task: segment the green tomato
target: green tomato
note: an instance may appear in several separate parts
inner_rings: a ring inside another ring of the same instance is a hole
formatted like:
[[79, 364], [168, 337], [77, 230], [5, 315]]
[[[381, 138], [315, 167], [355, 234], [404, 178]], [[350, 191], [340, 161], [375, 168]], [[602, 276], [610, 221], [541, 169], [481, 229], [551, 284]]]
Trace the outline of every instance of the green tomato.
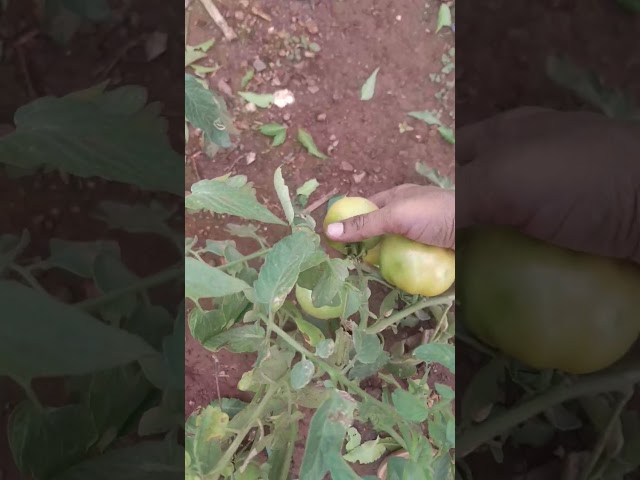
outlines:
[[312, 295], [312, 290], [306, 289], [296, 284], [295, 293], [297, 301], [303, 311], [310, 316], [320, 319], [327, 319], [340, 318], [344, 311], [347, 298], [344, 291], [340, 293], [341, 297], [341, 303], [336, 306], [331, 306], [327, 305], [320, 307], [313, 306]]
[[381, 243], [379, 260], [381, 276], [388, 282], [407, 293], [428, 296], [434, 296], [442, 293], [452, 286], [455, 280], [455, 254], [452, 250], [420, 243], [399, 235], [387, 235]]
[[463, 322], [476, 337], [511, 357], [537, 369], [555, 369], [574, 374], [595, 372], [611, 365], [625, 355], [640, 334], [640, 269], [630, 264], [602, 257], [571, 251], [536, 240], [509, 229], [479, 228], [458, 234], [460, 262], [457, 291]]
[[[379, 209], [374, 203], [365, 198], [359, 197], [344, 197], [334, 202], [329, 208], [323, 223], [323, 227], [325, 231], [329, 224], [340, 222], [358, 215], [367, 214]], [[344, 254], [349, 253], [349, 248], [347, 243], [336, 242], [327, 238], [327, 243], [334, 249]], [[363, 248], [366, 252], [376, 246], [380, 241], [381, 237], [374, 237], [361, 242]]]

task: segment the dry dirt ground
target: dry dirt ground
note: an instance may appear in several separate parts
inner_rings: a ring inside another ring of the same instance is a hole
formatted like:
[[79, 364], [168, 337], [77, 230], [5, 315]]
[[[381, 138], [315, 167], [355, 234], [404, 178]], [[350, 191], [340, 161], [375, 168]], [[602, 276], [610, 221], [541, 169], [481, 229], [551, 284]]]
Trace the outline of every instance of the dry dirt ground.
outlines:
[[[453, 70], [442, 54], [453, 55], [454, 35], [448, 28], [435, 33], [438, 3], [424, 0], [364, 0], [356, 2], [341, 0], [293, 0], [285, 2], [276, 0], [220, 1], [216, 3], [239, 38], [228, 43], [199, 2], [194, 0], [189, 8], [187, 43], [194, 46], [215, 37], [216, 43], [202, 65], [219, 65], [219, 69], [206, 77], [211, 89], [221, 92], [240, 132], [232, 149], [220, 151], [212, 160], [206, 156], [197, 136], [192, 132], [186, 155], [186, 190], [197, 180], [229, 174], [247, 176], [255, 185], [259, 199], [275, 212], [282, 214], [273, 186], [273, 171], [282, 164], [284, 179], [292, 190], [314, 177], [320, 184], [309, 203], [333, 191], [344, 194], [366, 196], [407, 182], [424, 183], [424, 179], [414, 171], [418, 160], [453, 178], [454, 148], [442, 139], [436, 129], [407, 116], [409, 111], [424, 110], [439, 112], [447, 125], [454, 124]], [[187, 331], [185, 414], [207, 404], [218, 395], [244, 398], [235, 386], [243, 373], [251, 368], [255, 357], [247, 354], [230, 354], [223, 350], [214, 355], [189, 336]], [[295, 103], [283, 109], [276, 108], [247, 112], [237, 92], [242, 91], [241, 80], [250, 66], [262, 68], [244, 90], [262, 93], [288, 88], [295, 95]], [[224, 230], [226, 220], [205, 213], [186, 217], [186, 236], [218, 240], [228, 238]], [[257, 121], [265, 123], [287, 123], [290, 139], [280, 147], [270, 148], [270, 139], [254, 130]], [[308, 154], [293, 138], [299, 126], [311, 133], [320, 150], [330, 155], [330, 160], [322, 160]], [[377, 66], [379, 70], [375, 96], [371, 101], [360, 101], [360, 87]], [[300, 49], [298, 58], [290, 43], [302, 37], [320, 47], [318, 52]], [[453, 376], [436, 368], [430, 380], [454, 386]], [[281, 227], [271, 227], [263, 232], [272, 242], [286, 233]], [[299, 465], [304, 444], [300, 441], [294, 459], [294, 472]], [[320, 208], [313, 213], [317, 221], [325, 210]], [[244, 243], [237, 241], [241, 252]], [[255, 161], [247, 163], [254, 153]]]

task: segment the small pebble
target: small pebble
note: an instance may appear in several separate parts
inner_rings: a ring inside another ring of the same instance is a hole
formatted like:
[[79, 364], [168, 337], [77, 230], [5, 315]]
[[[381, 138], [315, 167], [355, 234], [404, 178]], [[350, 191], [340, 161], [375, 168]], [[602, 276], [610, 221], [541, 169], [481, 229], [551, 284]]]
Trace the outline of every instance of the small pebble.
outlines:
[[308, 91], [313, 94], [315, 94], [319, 92], [320, 90], [320, 88], [316, 85], [312, 85], [308, 87]]
[[244, 19], [244, 13], [241, 11], [236, 11], [235, 14], [234, 13], [236, 19], [241, 21], [242, 20]]
[[326, 113], [321, 113], [317, 115], [316, 120], [320, 122], [324, 122], [325, 121], [327, 117]]
[[354, 169], [353, 165], [346, 161], [342, 161], [340, 165], [340, 169], [344, 171], [353, 171]]
[[264, 61], [263, 62], [260, 58], [256, 58], [254, 62], [253, 61], [253, 66], [256, 71], [256, 72], [260, 72], [264, 71], [267, 67], [267, 66]]

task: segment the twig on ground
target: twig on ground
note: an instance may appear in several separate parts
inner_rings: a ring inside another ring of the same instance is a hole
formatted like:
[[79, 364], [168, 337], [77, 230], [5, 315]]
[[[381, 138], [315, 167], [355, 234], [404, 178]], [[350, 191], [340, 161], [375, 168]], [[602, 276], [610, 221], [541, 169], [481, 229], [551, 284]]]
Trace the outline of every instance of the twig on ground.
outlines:
[[238, 37], [234, 31], [228, 24], [220, 12], [214, 4], [212, 0], [200, 0], [202, 4], [218, 27], [221, 29], [226, 39], [230, 41], [235, 39]]
[[338, 189], [334, 188], [326, 194], [314, 202], [306, 208], [304, 210], [305, 213], [310, 214], [315, 210], [320, 207], [325, 203], [332, 197], [338, 193]]

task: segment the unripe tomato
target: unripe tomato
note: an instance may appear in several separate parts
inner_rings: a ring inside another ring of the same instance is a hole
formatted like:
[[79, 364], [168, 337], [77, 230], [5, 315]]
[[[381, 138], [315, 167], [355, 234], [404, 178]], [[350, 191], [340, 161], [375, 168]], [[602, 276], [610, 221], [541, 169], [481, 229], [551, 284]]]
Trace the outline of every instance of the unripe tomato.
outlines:
[[380, 253], [381, 245], [380, 243], [374, 247], [366, 253], [362, 260], [369, 265], [379, 267], [380, 261]]
[[313, 306], [312, 295], [312, 291], [304, 288], [296, 284], [295, 293], [297, 301], [300, 306], [305, 313], [313, 317], [320, 319], [327, 319], [340, 318], [340, 317], [344, 310], [346, 301], [346, 297], [345, 292], [341, 292], [341, 303], [336, 306], [331, 306], [327, 305], [320, 307]]
[[384, 279], [393, 285], [407, 293], [428, 296], [433, 296], [443, 293], [455, 282], [455, 253], [451, 250], [439, 247], [426, 245], [399, 235], [387, 235], [382, 242], [380, 250], [380, 271]]
[[619, 360], [630, 348], [640, 334], [640, 269], [631, 264], [568, 250], [533, 239], [509, 229], [481, 228], [458, 235], [460, 259], [457, 292], [464, 324], [476, 337], [506, 354], [532, 367], [539, 369], [555, 369], [574, 374], [582, 374], [601, 370]]
[[[359, 197], [343, 197], [332, 204], [328, 210], [323, 223], [323, 227], [325, 231], [329, 224], [340, 222], [358, 215], [370, 213], [379, 209], [374, 203], [365, 198]], [[332, 248], [344, 254], [348, 253], [347, 248], [347, 244], [333, 241], [327, 238], [327, 242]], [[366, 252], [376, 246], [380, 241], [381, 237], [374, 237], [361, 242]]]

